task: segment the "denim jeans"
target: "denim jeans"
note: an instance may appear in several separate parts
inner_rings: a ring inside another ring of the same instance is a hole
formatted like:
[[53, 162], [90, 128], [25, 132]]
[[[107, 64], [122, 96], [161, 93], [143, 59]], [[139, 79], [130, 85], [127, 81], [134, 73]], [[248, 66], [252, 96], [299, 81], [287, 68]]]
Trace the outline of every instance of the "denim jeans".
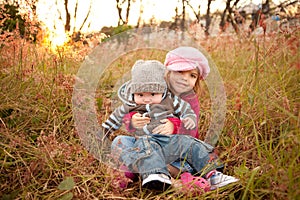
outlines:
[[[199, 173], [200, 176], [212, 170], [223, 166], [217, 157], [213, 152], [213, 147], [201, 141], [186, 135], [164, 135], [154, 134], [152, 135], [148, 135], [142, 136], [136, 139], [134, 138], [128, 140], [133, 146], [129, 148], [122, 148], [120, 155], [120, 160], [132, 171], [140, 174], [144, 177], [150, 174], [159, 173], [163, 173], [167, 175], [170, 175], [167, 168], [167, 164], [173, 163], [174, 161], [187, 162], [193, 170]], [[116, 146], [115, 142], [113, 142], [113, 146]]]
[[[122, 135], [118, 135], [112, 142], [111, 147], [113, 154], [117, 155], [120, 154], [121, 151], [127, 151], [134, 146], [135, 141], [136, 143], [136, 138], [131, 136]], [[177, 159], [177, 160], [173, 162], [170, 164], [178, 169], [182, 172], [188, 172], [193, 174], [194, 172], [193, 168], [189, 165], [189, 163], [184, 160]]]

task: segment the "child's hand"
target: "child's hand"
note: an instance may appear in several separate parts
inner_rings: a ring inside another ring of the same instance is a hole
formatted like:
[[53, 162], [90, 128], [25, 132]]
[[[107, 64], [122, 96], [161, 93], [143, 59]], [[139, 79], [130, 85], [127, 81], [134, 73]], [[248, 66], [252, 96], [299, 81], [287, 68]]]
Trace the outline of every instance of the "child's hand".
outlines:
[[150, 118], [148, 117], [144, 117], [139, 113], [137, 113], [133, 115], [131, 120], [131, 124], [133, 128], [137, 129], [141, 129], [143, 127], [147, 124], [150, 123]]
[[184, 123], [184, 127], [188, 130], [194, 129], [196, 126], [195, 121], [188, 117], [187, 118], [180, 120]]
[[163, 119], [159, 121], [162, 123], [162, 124], [153, 129], [152, 133], [159, 134], [169, 135], [173, 133], [174, 129], [174, 125], [173, 124], [170, 120], [166, 119]]

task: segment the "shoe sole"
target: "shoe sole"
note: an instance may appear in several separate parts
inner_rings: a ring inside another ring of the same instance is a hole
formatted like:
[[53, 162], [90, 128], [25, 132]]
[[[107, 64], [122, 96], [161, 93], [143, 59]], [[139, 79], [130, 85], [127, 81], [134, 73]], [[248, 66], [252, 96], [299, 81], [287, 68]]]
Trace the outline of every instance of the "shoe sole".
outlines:
[[233, 180], [224, 181], [220, 183], [212, 185], [211, 184], [211, 188], [209, 189], [214, 190], [218, 188], [223, 187], [229, 184], [234, 183], [239, 181], [239, 179], [231, 179]]
[[164, 179], [160, 177], [151, 178], [149, 177], [147, 181], [148, 182], [143, 181], [142, 186], [145, 188], [152, 189], [156, 190], [163, 191], [167, 190], [171, 185], [171, 181], [169, 180]]
[[143, 187], [148, 189], [160, 191], [164, 191], [168, 189], [171, 185], [171, 184], [163, 182], [156, 180], [152, 180], [154, 181], [150, 181], [144, 184], [143, 183]]

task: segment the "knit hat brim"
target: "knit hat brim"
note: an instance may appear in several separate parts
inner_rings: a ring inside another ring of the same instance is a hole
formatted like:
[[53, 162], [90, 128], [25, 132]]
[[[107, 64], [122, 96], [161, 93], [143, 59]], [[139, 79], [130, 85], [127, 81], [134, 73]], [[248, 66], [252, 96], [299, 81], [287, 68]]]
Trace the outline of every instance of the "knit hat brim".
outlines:
[[130, 91], [132, 94], [137, 93], [145, 92], [158, 93], [164, 93], [166, 91], [167, 85], [164, 83], [157, 83], [150, 82], [142, 84], [137, 84], [131, 83], [130, 87], [131, 87]]

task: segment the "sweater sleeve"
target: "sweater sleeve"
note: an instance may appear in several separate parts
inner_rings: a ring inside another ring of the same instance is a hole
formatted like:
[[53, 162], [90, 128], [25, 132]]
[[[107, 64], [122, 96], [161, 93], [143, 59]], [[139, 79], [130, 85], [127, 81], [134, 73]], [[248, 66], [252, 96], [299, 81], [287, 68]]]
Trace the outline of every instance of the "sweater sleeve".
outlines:
[[122, 124], [122, 120], [125, 114], [126, 114], [126, 110], [123, 104], [122, 106], [120, 106], [114, 110], [106, 121], [102, 123], [102, 127], [104, 132], [104, 136], [107, 137], [109, 137], [112, 133], [120, 128]]
[[181, 118], [179, 119], [184, 119], [188, 117], [192, 119], [196, 125], [197, 123], [197, 117], [195, 113], [191, 107], [190, 104], [176, 96], [174, 96], [174, 102], [173, 100], [175, 111], [175, 113]]

